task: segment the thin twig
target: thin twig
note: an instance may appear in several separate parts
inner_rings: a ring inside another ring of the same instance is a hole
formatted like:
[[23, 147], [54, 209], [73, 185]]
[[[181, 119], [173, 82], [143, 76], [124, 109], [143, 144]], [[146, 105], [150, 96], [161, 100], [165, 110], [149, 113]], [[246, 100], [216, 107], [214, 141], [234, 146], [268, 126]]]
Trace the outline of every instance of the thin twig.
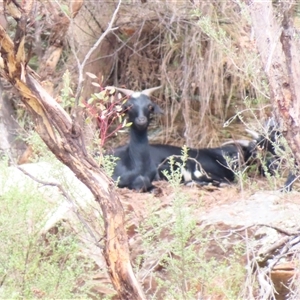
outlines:
[[262, 224], [262, 223], [260, 224], [255, 224], [244, 226], [240, 228], [228, 230], [220, 231], [217, 232], [220, 233], [229, 233], [233, 234], [237, 232], [243, 231], [247, 229], [249, 229], [253, 227], [266, 227], [271, 228], [279, 232], [288, 236], [296, 236], [300, 235], [300, 230], [294, 231], [288, 231], [278, 227], [267, 224]]
[[38, 179], [22, 168], [16, 165], [17, 168], [27, 176], [38, 183], [39, 183], [45, 186], [52, 186], [57, 187], [62, 194], [72, 206], [75, 214], [79, 220], [84, 226], [90, 235], [94, 240], [96, 245], [100, 248], [99, 242], [95, 235], [94, 235], [92, 230], [87, 223], [82, 217], [77, 207], [76, 206], [75, 202], [65, 190], [62, 186], [61, 184], [52, 182], [45, 181]]
[[122, 0], [119, 0], [117, 7], [115, 10], [106, 30], [104, 32], [90, 49], [86, 55], [82, 63], [80, 64], [75, 52], [75, 50], [73, 47], [72, 51], [74, 54], [77, 60], [78, 66], [78, 73], [79, 71], [78, 80], [78, 84], [75, 96], [75, 106], [77, 107], [79, 103], [79, 100], [84, 80], [83, 76], [83, 72], [84, 68], [87, 63], [88, 60], [92, 54], [98, 47], [104, 39], [110, 32], [115, 30], [119, 28], [118, 27], [112, 28], [114, 21], [115, 23], [116, 16], [119, 10]]

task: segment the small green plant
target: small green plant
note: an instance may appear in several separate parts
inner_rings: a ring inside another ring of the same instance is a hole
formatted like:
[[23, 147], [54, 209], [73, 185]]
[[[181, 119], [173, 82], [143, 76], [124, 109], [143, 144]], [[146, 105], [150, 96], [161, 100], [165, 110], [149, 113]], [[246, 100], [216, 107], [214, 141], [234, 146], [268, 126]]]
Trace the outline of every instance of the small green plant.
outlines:
[[116, 165], [117, 160], [119, 160], [119, 158], [112, 155], [105, 155], [100, 158], [100, 164], [103, 168], [107, 176], [111, 177], [113, 174], [115, 165]]
[[240, 187], [240, 190], [243, 195], [244, 190], [244, 186], [245, 182], [247, 179], [248, 168], [249, 167], [245, 166], [244, 158], [242, 157], [242, 153], [237, 152], [237, 156], [233, 156], [225, 155], [225, 159], [226, 163], [225, 167], [232, 171], [235, 177], [235, 181], [237, 182]]
[[187, 146], [183, 146], [182, 151], [182, 156], [177, 160], [175, 160], [179, 158], [172, 156], [169, 158], [170, 172], [166, 170], [163, 171], [164, 176], [165, 176], [171, 185], [175, 190], [179, 190], [178, 189], [182, 180], [182, 170], [185, 168], [186, 162], [188, 158], [188, 148]]
[[57, 160], [54, 154], [50, 151], [48, 147], [44, 142], [36, 131], [31, 131], [27, 134], [29, 135], [24, 139], [26, 143], [32, 147], [33, 152], [35, 155], [31, 158], [31, 162], [36, 162], [41, 160], [46, 161], [53, 163]]
[[59, 97], [62, 107], [69, 113], [71, 113], [71, 111], [74, 106], [75, 100], [74, 93], [72, 88], [72, 84], [71, 77], [69, 70], [66, 70], [63, 76], [63, 87], [60, 94], [60, 99]]
[[89, 282], [92, 268], [91, 261], [81, 255], [78, 239], [75, 232], [64, 232], [62, 227], [57, 226], [58, 234], [48, 234], [45, 238], [41, 238], [40, 231], [45, 223], [47, 214], [51, 205], [45, 198], [42, 190], [37, 189], [32, 180], [22, 178], [22, 185], [11, 184], [11, 169], [6, 165], [7, 161], [1, 160], [0, 189], [0, 245], [1, 249], [0, 256], [0, 274], [1, 282], [0, 299], [13, 299], [54, 298], [59, 299], [89, 298], [89, 286], [83, 282]]
[[[194, 269], [197, 259], [197, 254], [194, 248], [194, 245], [190, 243], [190, 238], [194, 233], [196, 225], [195, 219], [191, 217], [193, 209], [187, 205], [188, 197], [182, 192], [180, 188], [182, 176], [182, 171], [187, 159], [188, 148], [184, 147], [182, 151], [182, 156], [180, 160], [174, 157], [170, 158], [170, 172], [165, 171], [164, 174], [169, 181], [174, 191], [174, 197], [171, 207], [158, 214], [157, 210], [161, 204], [152, 199], [150, 211], [149, 215], [145, 224], [138, 229], [142, 236], [145, 249], [151, 250], [151, 255], [158, 256], [159, 263], [166, 271], [169, 275], [167, 280], [160, 280], [158, 276], [156, 279], [160, 290], [168, 287], [167, 291], [164, 295], [165, 299], [193, 299], [195, 292], [195, 287], [197, 279], [194, 275]], [[172, 238], [167, 244], [160, 239], [161, 233], [167, 231]], [[138, 260], [138, 266], [143, 260], [143, 254]], [[148, 251], [145, 256], [150, 254]]]
[[[197, 203], [192, 204], [189, 198], [182, 187], [181, 183], [182, 171], [188, 158], [188, 148], [184, 147], [180, 159], [174, 157], [170, 159], [170, 172], [164, 172], [173, 190], [173, 196], [172, 203], [168, 206], [162, 209], [160, 201], [150, 198], [147, 210], [147, 216], [141, 224], [138, 230], [142, 238], [145, 253], [138, 258], [136, 264], [137, 271], [144, 269], [143, 263], [151, 257], [151, 269], [148, 271], [155, 280], [157, 286], [157, 292], [165, 299], [195, 299], [196, 297], [210, 295], [221, 295], [228, 299], [237, 299], [245, 276], [244, 267], [238, 262], [243, 253], [243, 249], [240, 247], [235, 250], [233, 255], [225, 257], [224, 261], [220, 261], [214, 258], [207, 258], [207, 254], [212, 236], [216, 236], [216, 230], [202, 229], [197, 225], [197, 220], [195, 212], [199, 206]], [[222, 285], [217, 285], [218, 280], [223, 280]], [[151, 299], [161, 299], [153, 295]], [[160, 272], [155, 272], [156, 269], [163, 270]]]

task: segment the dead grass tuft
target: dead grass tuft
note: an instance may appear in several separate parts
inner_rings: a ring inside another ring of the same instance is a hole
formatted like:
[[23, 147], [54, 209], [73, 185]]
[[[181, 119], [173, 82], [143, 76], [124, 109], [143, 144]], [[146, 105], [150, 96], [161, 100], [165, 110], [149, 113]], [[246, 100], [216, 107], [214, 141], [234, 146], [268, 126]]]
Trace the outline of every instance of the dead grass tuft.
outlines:
[[[123, 85], [131, 89], [138, 90], [161, 84], [165, 87], [161, 92], [160, 103], [167, 113], [159, 125], [163, 128], [162, 132], [155, 136], [154, 140], [166, 143], [181, 145], [186, 144], [190, 147], [211, 146], [218, 145], [227, 133], [221, 130], [224, 122], [235, 114], [237, 110], [245, 107], [244, 99], [260, 99], [261, 103], [252, 101], [254, 106], [259, 106], [266, 101], [267, 95], [260, 71], [260, 63], [257, 57], [254, 43], [251, 39], [250, 32], [249, 19], [242, 5], [230, 2], [212, 3], [202, 1], [197, 4], [176, 2], [164, 3], [153, 2], [140, 6], [136, 3], [124, 5], [124, 18], [120, 18], [118, 23], [119, 29], [114, 35], [118, 41], [118, 48], [115, 53], [116, 57], [115, 70], [110, 79], [114, 84]], [[130, 10], [130, 16], [126, 14]]]
[[[251, 34], [250, 19], [242, 1], [145, 1], [131, 0], [123, 3], [115, 25], [118, 29], [108, 36], [94, 53], [85, 70], [103, 78], [103, 85], [113, 85], [123, 86], [135, 90], [139, 90], [163, 84], [158, 101], [167, 113], [163, 119], [155, 122], [151, 134], [151, 141], [179, 145], [185, 144], [191, 147], [205, 147], [219, 145], [223, 140], [231, 137], [240, 138], [236, 131], [236, 121], [231, 127], [223, 129], [224, 122], [247, 106], [254, 108], [262, 108], [268, 100], [268, 86], [256, 53], [255, 42]], [[77, 80], [77, 63], [74, 57], [75, 52], [81, 62], [94, 42], [104, 31], [116, 6], [117, 0], [103, 3], [87, 0], [74, 20], [57, 69], [52, 78], [56, 96], [61, 88], [61, 76], [68, 68], [75, 85]], [[51, 16], [49, 4], [39, 4], [40, 15], [47, 16], [38, 21], [39, 28], [46, 28], [47, 35], [41, 37], [39, 32], [35, 32], [37, 40], [41, 39], [47, 46], [49, 36], [53, 34], [55, 22]], [[85, 82], [82, 97], [86, 100], [92, 92], [96, 92], [88, 77]], [[263, 108], [257, 117], [261, 120], [266, 114]], [[245, 118], [253, 119], [251, 114], [245, 114]], [[296, 15], [299, 19], [299, 5], [298, 7]], [[42, 51], [37, 58], [41, 59]], [[91, 132], [95, 131], [94, 125]], [[121, 142], [117, 140], [114, 144]]]

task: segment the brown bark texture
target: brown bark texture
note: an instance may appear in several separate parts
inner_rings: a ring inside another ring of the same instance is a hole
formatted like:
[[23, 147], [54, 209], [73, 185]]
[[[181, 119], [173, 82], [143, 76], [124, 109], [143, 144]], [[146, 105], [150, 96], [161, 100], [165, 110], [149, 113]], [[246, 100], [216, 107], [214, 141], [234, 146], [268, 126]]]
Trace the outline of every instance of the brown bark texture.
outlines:
[[[80, 127], [73, 124], [70, 117], [62, 108], [42, 87], [38, 80], [36, 75], [26, 64], [25, 45], [27, 13], [30, 11], [29, 6], [34, 4], [32, 0], [23, 2], [25, 10], [15, 6], [14, 13], [18, 16], [16, 19], [18, 23], [14, 41], [9, 36], [3, 27], [0, 26], [0, 38], [1, 51], [0, 66], [1, 76], [7, 79], [20, 93], [22, 100], [29, 112], [36, 126], [36, 130], [52, 152], [54, 153], [59, 160], [69, 167], [84, 184], [89, 187], [94, 196], [96, 201], [100, 204], [105, 224], [105, 244], [104, 255], [106, 260], [109, 273], [113, 284], [118, 294], [121, 299], [145, 299], [144, 294], [133, 272], [129, 255], [128, 240], [126, 231], [124, 227], [124, 214], [122, 206], [114, 188], [114, 183], [106, 176], [95, 162], [86, 152]], [[16, 8], [19, 8], [21, 13], [16, 13]]]
[[285, 137], [293, 153], [298, 165], [300, 165], [300, 86], [297, 82], [300, 75], [300, 62], [299, 45], [295, 32], [292, 15], [293, 7], [292, 1], [285, 1], [278, 10], [281, 14], [277, 14], [271, 0], [265, 1], [256, 1], [248, 1], [248, 6], [251, 16], [257, 46], [263, 66], [269, 81], [270, 95], [272, 104], [275, 109], [276, 117], [281, 121]]
[[51, 77], [55, 71], [55, 69], [60, 58], [63, 50], [65, 38], [71, 22], [73, 18], [75, 18], [81, 8], [83, 4], [83, 0], [79, 0], [75, 1], [71, 1], [69, 5], [69, 9], [71, 13], [72, 18], [61, 12], [60, 7], [54, 3], [50, 2], [48, 4], [49, 8], [52, 12], [55, 26], [51, 29], [51, 34], [49, 40], [49, 44], [43, 57], [41, 62], [41, 66], [39, 71], [39, 75], [43, 81]]

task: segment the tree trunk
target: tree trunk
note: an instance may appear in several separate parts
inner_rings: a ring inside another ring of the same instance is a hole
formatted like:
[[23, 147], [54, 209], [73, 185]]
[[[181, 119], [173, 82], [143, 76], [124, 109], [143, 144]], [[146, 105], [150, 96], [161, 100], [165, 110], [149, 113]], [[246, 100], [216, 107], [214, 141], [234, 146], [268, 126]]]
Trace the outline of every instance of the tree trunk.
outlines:
[[52, 76], [55, 71], [58, 62], [61, 56], [66, 38], [65, 37], [67, 33], [72, 19], [76, 17], [83, 4], [83, 0], [79, 0], [75, 1], [71, 1], [69, 4], [69, 9], [72, 13], [72, 18], [62, 13], [60, 8], [58, 4], [50, 2], [45, 4], [49, 6], [49, 9], [52, 13], [52, 18], [55, 20], [54, 25], [51, 29], [51, 34], [49, 38], [49, 42], [45, 54], [41, 60], [40, 65], [39, 75], [42, 81], [46, 80]]
[[[62, 108], [42, 87], [35, 77], [35, 73], [26, 66], [24, 45], [27, 19], [27, 15], [25, 13], [17, 18], [18, 22], [18, 26], [15, 37], [15, 42], [12, 41], [2, 26], [0, 26], [0, 31], [1, 57], [0, 64], [2, 71], [1, 75], [11, 82], [19, 92], [25, 105], [29, 111], [36, 126], [36, 130], [52, 152], [56, 155], [56, 157], [71, 169], [81, 181], [88, 186], [102, 209], [105, 226], [105, 246], [104, 253], [107, 265], [112, 282], [118, 294], [121, 299], [145, 299], [144, 294], [134, 275], [130, 261], [127, 235], [124, 225], [124, 214], [122, 206], [115, 191], [114, 184], [102, 171], [90, 156], [86, 152], [80, 127], [72, 122], [70, 117]], [[25, 7], [24, 11], [29, 13], [28, 5], [32, 4], [33, 0], [21, 2], [28, 7]], [[8, 2], [9, 6], [14, 2]]]
[[[300, 106], [300, 85], [297, 83], [300, 77], [300, 61], [299, 46], [299, 42], [296, 38], [292, 15], [293, 7], [291, 0], [283, 3], [278, 3], [282, 6], [277, 10], [281, 14], [276, 14], [271, 0], [265, 1], [259, 1], [249, 1], [249, 8], [256, 38], [256, 44], [266, 73], [269, 81], [271, 101], [278, 119], [281, 120], [284, 130], [284, 134], [298, 164], [300, 165]], [[298, 47], [295, 46], [298, 42]]]
[[21, 153], [25, 150], [26, 144], [22, 141], [18, 139], [18, 132], [21, 128], [16, 121], [16, 114], [13, 109], [12, 103], [7, 97], [3, 95], [1, 89], [0, 85], [0, 133], [1, 131], [0, 140], [0, 154], [8, 155], [15, 159], [17, 159]]

